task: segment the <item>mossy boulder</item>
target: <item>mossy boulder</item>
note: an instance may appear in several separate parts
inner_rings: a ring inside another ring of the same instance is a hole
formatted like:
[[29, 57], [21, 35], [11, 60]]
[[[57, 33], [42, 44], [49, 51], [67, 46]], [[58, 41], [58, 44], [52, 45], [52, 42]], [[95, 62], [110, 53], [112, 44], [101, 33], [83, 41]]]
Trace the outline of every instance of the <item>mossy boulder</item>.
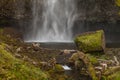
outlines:
[[[82, 52], [81, 52], [77, 51], [79, 52], [73, 54], [69, 59], [69, 63], [70, 62], [74, 63], [75, 68], [79, 70], [82, 70], [78, 68], [84, 68], [82, 67], [86, 68], [86, 71], [88, 71], [88, 75], [93, 79], [91, 80], [98, 80], [98, 78], [97, 78], [95, 70], [88, 56]], [[82, 64], [82, 65], [81, 66], [81, 64]]]
[[79, 50], [85, 52], [90, 52], [99, 51], [103, 51], [105, 48], [105, 44], [104, 31], [102, 30], [97, 30], [99, 31], [92, 32], [88, 32], [77, 36], [74, 41], [75, 41], [76, 45], [78, 49]]

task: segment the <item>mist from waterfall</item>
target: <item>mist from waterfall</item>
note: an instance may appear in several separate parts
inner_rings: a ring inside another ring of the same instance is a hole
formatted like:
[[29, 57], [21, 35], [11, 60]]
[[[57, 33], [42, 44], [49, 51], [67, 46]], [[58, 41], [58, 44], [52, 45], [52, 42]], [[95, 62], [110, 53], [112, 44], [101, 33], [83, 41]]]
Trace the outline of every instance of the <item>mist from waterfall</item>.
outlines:
[[73, 0], [43, 0], [42, 3], [43, 3], [42, 10], [42, 15], [41, 13], [41, 9], [40, 4], [41, 6], [41, 0], [33, 0], [33, 6], [32, 10], [33, 14], [33, 19], [32, 23], [33, 22], [31, 26], [32, 28], [30, 29], [32, 29], [28, 36], [26, 40], [28, 42], [71, 42], [72, 40], [72, 28], [74, 23], [75, 17], [75, 1]]

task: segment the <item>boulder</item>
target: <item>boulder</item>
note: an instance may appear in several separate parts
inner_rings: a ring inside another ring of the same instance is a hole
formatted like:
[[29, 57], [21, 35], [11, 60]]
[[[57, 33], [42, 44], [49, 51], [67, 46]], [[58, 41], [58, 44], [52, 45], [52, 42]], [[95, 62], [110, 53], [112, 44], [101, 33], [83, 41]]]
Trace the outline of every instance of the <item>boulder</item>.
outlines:
[[75, 41], [76, 45], [78, 49], [79, 50], [85, 52], [92, 52], [96, 51], [94, 52], [99, 51], [104, 51], [105, 47], [105, 42], [104, 31], [103, 30], [99, 30], [97, 31], [84, 33], [80, 35], [77, 36], [74, 41]]
[[98, 80], [98, 78], [97, 78], [95, 70], [89, 59], [86, 54], [82, 53], [84, 52], [79, 52], [78, 50], [78, 52], [73, 54], [69, 59], [69, 62], [74, 64], [75, 69], [79, 70], [83, 70], [80, 68], [84, 68], [83, 67], [87, 69], [85, 70], [89, 73], [88, 74], [92, 79], [93, 80]]

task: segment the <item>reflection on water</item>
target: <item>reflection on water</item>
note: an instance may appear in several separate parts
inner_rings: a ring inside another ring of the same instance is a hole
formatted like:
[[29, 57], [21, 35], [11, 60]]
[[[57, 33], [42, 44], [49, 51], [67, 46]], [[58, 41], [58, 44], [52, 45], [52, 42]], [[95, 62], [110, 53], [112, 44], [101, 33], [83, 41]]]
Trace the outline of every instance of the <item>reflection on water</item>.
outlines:
[[52, 42], [54, 43], [48, 42], [44, 43], [40, 43], [40, 46], [44, 48], [57, 49], [76, 49], [76, 47], [74, 43], [60, 43]]
[[[76, 50], [77, 48], [75, 44], [76, 43], [59, 43], [53, 42], [55, 43], [51, 43], [47, 42], [49, 43], [40, 43], [40, 46], [44, 48], [57, 49], [62, 49], [62, 50], [67, 49], [71, 49], [74, 50], [72, 49]], [[107, 48], [119, 48], [120, 47], [120, 43], [118, 42], [114, 43], [116, 42], [107, 42], [106, 45]]]

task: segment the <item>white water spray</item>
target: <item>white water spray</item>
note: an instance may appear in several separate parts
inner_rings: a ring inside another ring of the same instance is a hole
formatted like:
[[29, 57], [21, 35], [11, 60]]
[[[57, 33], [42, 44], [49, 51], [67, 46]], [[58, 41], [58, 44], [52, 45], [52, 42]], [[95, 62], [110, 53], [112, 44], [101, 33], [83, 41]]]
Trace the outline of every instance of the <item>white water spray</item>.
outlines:
[[66, 65], [64, 65], [62, 66], [64, 70], [73, 70], [71, 68]]
[[43, 8], [42, 15], [40, 15], [41, 12], [40, 11], [41, 7], [40, 6], [41, 0], [34, 0], [33, 3], [33, 21], [32, 30], [28, 36], [26, 40], [26, 41], [31, 42], [71, 42], [72, 40], [72, 29], [75, 18], [75, 1], [73, 0], [43, 0], [43, 5], [44, 3]]

